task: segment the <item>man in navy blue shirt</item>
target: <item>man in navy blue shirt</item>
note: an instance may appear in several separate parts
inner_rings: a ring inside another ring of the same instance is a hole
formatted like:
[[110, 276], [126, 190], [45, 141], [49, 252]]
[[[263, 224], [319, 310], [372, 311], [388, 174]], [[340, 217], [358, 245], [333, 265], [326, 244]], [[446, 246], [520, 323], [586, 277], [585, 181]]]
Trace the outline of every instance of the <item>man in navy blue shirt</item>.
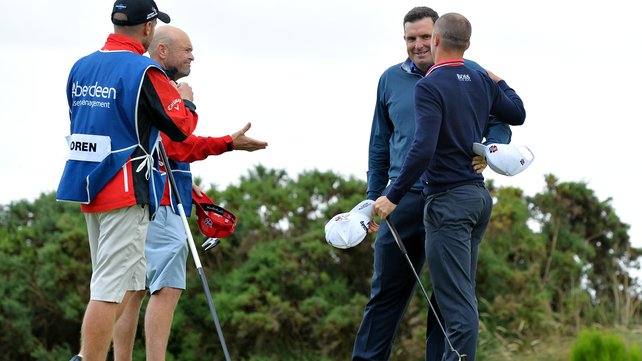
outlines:
[[[443, 317], [448, 344], [443, 360], [458, 360], [458, 354], [466, 354], [469, 361], [475, 361], [478, 331], [478, 314], [475, 293], [475, 279], [479, 246], [489, 222], [493, 204], [482, 175], [471, 167], [470, 160], [474, 155], [471, 144], [482, 141], [490, 113], [502, 121], [512, 125], [522, 125], [525, 119], [525, 111], [520, 97], [504, 81], [493, 74], [474, 70], [464, 63], [463, 55], [470, 45], [471, 25], [461, 14], [449, 13], [435, 21], [431, 43], [431, 51], [435, 63], [424, 78], [418, 82], [415, 91], [416, 130], [414, 139], [399, 174], [386, 195], [378, 198], [374, 205], [374, 213], [384, 219], [393, 212], [404, 196], [421, 176], [423, 193], [427, 195], [423, 218], [426, 234], [426, 260], [429, 266], [435, 299]], [[451, 352], [450, 345], [458, 352]]]
[[[427, 7], [415, 7], [406, 14], [403, 20], [404, 36], [408, 57], [404, 62], [390, 67], [382, 74], [378, 85], [376, 102], [370, 138], [369, 151], [367, 199], [374, 200], [386, 192], [389, 183], [394, 182], [398, 176], [415, 134], [415, 111], [414, 94], [415, 86], [433, 64], [430, 46], [434, 23], [438, 18], [437, 12]], [[394, 338], [406, 308], [412, 297], [416, 280], [402, 253], [398, 248], [386, 224], [382, 223], [380, 229], [375, 222], [371, 222], [371, 231], [378, 231], [374, 245], [374, 270], [372, 278], [370, 299], [364, 310], [363, 318], [355, 339], [352, 360], [387, 360], [391, 352]], [[424, 198], [421, 194], [423, 185], [418, 179], [400, 201], [395, 213], [390, 218], [398, 230], [417, 273], [421, 273], [425, 257], [424, 245], [425, 233], [423, 222]], [[486, 143], [509, 143], [511, 138], [510, 126], [491, 117], [485, 133]], [[435, 315], [440, 312], [436, 309], [429, 312], [427, 352], [443, 348], [444, 336], [435, 326]], [[481, 157], [472, 162], [472, 168], [481, 172], [485, 166]], [[480, 66], [470, 60], [466, 60], [467, 65], [483, 70]], [[432, 304], [437, 305], [433, 298]]]

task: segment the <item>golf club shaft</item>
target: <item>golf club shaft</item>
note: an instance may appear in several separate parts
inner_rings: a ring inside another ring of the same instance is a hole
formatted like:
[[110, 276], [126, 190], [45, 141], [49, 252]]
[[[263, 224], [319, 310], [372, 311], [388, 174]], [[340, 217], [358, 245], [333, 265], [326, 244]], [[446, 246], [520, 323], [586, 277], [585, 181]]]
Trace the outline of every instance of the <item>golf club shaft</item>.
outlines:
[[[215, 321], [215, 325], [217, 332], [218, 336], [219, 336], [224, 353], [226, 361], [230, 361], [230, 357], [224, 338], [223, 334], [213, 302], [210, 292], [206, 292], [206, 295], [211, 313]], [[198, 269], [200, 276], [201, 280], [204, 288], [210, 290], [203, 270], [204, 269], [200, 268]]]
[[169, 182], [172, 191], [177, 201], [177, 208], [182, 219], [187, 237], [188, 244], [190, 248], [195, 264], [200, 276], [212, 316], [215, 322], [216, 329], [223, 349], [226, 361], [230, 361], [230, 357], [214, 305], [209, 287], [202, 267], [192, 235], [191, 230], [187, 221], [187, 217], [183, 208], [183, 204], [175, 181], [165, 149], [163, 145], [162, 141], [158, 141], [159, 149]]
[[389, 228], [399, 248], [403, 254], [409, 265], [411, 270], [415, 277], [421, 289], [423, 294], [427, 301], [429, 306], [429, 313], [431, 310], [434, 314], [438, 324], [442, 331], [450, 347], [451, 351], [455, 352], [460, 360], [466, 361], [466, 354], [462, 355], [456, 350], [454, 348], [438, 316], [434, 310], [435, 309], [423, 285], [419, 276], [415, 270], [414, 266], [411, 260], [398, 232], [392, 222], [386, 217], [385, 221]]

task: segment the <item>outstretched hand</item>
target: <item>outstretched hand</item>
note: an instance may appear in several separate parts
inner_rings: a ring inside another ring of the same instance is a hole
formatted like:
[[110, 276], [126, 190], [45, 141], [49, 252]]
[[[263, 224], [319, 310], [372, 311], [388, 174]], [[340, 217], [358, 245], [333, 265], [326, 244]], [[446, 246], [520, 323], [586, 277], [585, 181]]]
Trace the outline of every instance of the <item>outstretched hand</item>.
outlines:
[[233, 150], [244, 150], [250, 152], [266, 148], [268, 144], [267, 142], [257, 140], [247, 136], [244, 134], [251, 128], [251, 123], [248, 122], [242, 129], [232, 134], [231, 136], [233, 140]]

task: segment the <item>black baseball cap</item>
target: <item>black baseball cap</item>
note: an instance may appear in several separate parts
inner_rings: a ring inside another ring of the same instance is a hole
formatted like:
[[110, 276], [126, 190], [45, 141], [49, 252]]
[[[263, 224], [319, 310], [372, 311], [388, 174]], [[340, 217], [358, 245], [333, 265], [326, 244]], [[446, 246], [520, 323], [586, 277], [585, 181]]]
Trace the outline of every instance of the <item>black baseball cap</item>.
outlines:
[[[112, 23], [116, 25], [129, 26], [141, 24], [157, 18], [165, 23], [169, 23], [170, 19], [169, 15], [159, 11], [155, 1], [151, 0], [116, 0], [114, 4], [111, 16]], [[127, 20], [122, 20], [114, 19], [114, 14], [121, 13], [127, 15]]]

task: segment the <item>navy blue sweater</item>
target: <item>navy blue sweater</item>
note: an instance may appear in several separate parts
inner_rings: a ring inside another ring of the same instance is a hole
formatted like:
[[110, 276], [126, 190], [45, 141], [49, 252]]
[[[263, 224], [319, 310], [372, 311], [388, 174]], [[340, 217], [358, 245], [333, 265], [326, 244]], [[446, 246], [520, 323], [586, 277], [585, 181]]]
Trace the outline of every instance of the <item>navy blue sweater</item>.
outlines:
[[[400, 173], [404, 161], [413, 141], [415, 133], [415, 104], [414, 94], [416, 83], [424, 77], [412, 64], [409, 58], [403, 63], [394, 65], [387, 69], [380, 77], [377, 91], [377, 98], [370, 136], [367, 181], [368, 185], [367, 194], [368, 199], [375, 200], [382, 195], [389, 182], [394, 182]], [[506, 144], [510, 142], [512, 133], [509, 126], [491, 116], [485, 134], [485, 143], [501, 143]], [[465, 64], [473, 69], [483, 71], [482, 67], [473, 61], [465, 59]], [[411, 188], [416, 191], [422, 191], [423, 185], [418, 179]]]
[[484, 177], [473, 170], [471, 160], [475, 155], [472, 150], [472, 143], [482, 141], [490, 113], [494, 114], [498, 119], [511, 125], [522, 125], [525, 119], [525, 109], [519, 96], [503, 81], [496, 83], [486, 74], [468, 67], [461, 61], [437, 64], [429, 71], [428, 75], [417, 83], [415, 90], [415, 110], [416, 116], [415, 137], [398, 177], [392, 186], [387, 196], [392, 203], [397, 204], [420, 176], [424, 186], [423, 190], [425, 194], [433, 194], [464, 184], [483, 183]]

